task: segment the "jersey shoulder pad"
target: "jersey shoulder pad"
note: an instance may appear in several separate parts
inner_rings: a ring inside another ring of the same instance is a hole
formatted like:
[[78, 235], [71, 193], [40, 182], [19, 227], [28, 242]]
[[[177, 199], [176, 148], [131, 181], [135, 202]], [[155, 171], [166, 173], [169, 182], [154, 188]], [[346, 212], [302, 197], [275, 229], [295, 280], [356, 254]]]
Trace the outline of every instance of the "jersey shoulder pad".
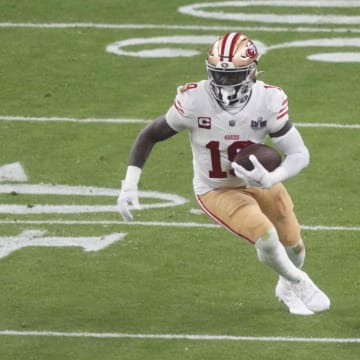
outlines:
[[274, 114], [275, 119], [278, 120], [288, 118], [288, 98], [286, 94], [282, 88], [264, 83], [263, 84], [266, 96], [266, 105], [270, 111], [270, 112]]
[[204, 91], [202, 82], [195, 82], [191, 83], [188, 83], [184, 85], [178, 87], [177, 93], [174, 104], [181, 110], [182, 115], [189, 115], [195, 113], [200, 104], [204, 101]]

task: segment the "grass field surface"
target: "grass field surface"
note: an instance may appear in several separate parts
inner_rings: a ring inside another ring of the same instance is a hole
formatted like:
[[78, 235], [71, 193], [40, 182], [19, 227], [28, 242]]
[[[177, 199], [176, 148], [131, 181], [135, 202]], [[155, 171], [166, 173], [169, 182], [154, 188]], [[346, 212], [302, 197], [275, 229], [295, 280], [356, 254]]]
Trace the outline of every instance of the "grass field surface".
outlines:
[[[275, 2], [271, 0], [226, 2], [93, 0], [1, 1], [0, 5], [0, 150], [0, 360], [9, 360], [182, 359], [278, 359], [356, 360], [360, 358], [359, 199], [359, 160], [360, 1]], [[254, 248], [215, 225], [199, 212], [193, 196], [191, 153], [185, 133], [157, 145], [146, 164], [140, 184], [142, 210], [134, 211], [134, 223], [124, 223], [116, 210], [116, 200], [127, 165], [127, 157], [136, 134], [149, 121], [168, 110], [179, 85], [206, 78], [205, 57], [211, 40], [228, 31], [242, 31], [257, 41], [263, 53], [259, 67], [261, 80], [282, 87], [289, 96], [290, 115], [311, 151], [311, 165], [297, 177], [287, 181], [286, 185], [293, 198], [307, 248], [306, 270], [331, 299], [333, 307], [328, 312], [309, 317], [292, 316], [273, 296], [277, 277], [258, 262]]]

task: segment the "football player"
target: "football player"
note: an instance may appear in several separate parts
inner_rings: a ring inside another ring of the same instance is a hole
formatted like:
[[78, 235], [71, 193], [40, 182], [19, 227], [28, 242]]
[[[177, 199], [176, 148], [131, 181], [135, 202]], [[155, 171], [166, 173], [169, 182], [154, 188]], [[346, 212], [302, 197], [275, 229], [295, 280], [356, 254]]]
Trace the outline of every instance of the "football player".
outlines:
[[[156, 143], [169, 138], [184, 130], [189, 131], [193, 157], [193, 187], [199, 206], [210, 218], [237, 236], [254, 244], [259, 260], [280, 276], [274, 292], [293, 314], [308, 315], [328, 310], [331, 302], [326, 294], [320, 290], [302, 269], [305, 257], [305, 250], [298, 221], [294, 212], [292, 200], [282, 182], [298, 173], [309, 164], [309, 153], [300, 134], [290, 120], [288, 113], [288, 97], [282, 89], [257, 80], [257, 68], [259, 54], [253, 41], [242, 33], [230, 32], [220, 37], [211, 45], [206, 61], [208, 79], [179, 87], [173, 103], [166, 114], [160, 116], [140, 131], [132, 147], [126, 173], [117, 202], [120, 213], [125, 221], [133, 220], [128, 205], [139, 208], [138, 184], [144, 164]], [[249, 156], [255, 168], [247, 170], [233, 161], [235, 154], [247, 145], [254, 143], [263, 143], [268, 135], [273, 143], [285, 156], [280, 166], [270, 173], [264, 168], [255, 156]]]

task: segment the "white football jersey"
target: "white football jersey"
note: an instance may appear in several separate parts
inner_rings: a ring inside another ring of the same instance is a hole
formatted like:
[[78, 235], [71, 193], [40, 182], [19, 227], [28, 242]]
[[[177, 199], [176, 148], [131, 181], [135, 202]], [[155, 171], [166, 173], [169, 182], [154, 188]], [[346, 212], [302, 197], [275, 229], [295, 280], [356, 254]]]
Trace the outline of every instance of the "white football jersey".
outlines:
[[245, 107], [238, 111], [226, 111], [215, 99], [211, 92], [209, 80], [204, 80], [197, 83], [191, 83], [178, 88], [177, 95], [172, 106], [166, 114], [166, 119], [170, 127], [178, 132], [187, 129], [189, 130], [190, 140], [193, 156], [193, 167], [194, 173], [193, 184], [195, 193], [199, 195], [218, 188], [245, 186], [244, 180], [236, 177], [232, 169], [231, 163], [236, 153], [246, 146], [252, 143], [262, 143], [267, 135], [276, 133], [283, 128], [288, 119], [288, 98], [281, 88], [265, 84], [261, 81], [256, 81], [252, 88], [252, 94]]

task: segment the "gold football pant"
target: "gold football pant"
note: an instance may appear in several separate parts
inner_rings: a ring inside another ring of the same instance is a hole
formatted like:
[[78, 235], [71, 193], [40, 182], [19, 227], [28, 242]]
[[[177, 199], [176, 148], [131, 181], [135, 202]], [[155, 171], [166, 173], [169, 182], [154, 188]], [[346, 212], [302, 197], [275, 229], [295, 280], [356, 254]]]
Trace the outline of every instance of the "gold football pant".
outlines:
[[300, 238], [300, 227], [293, 208], [294, 208], [292, 200], [285, 187], [280, 182], [269, 189], [264, 189], [256, 187], [225, 188], [211, 191], [197, 197], [198, 202], [203, 211], [216, 222], [238, 236], [254, 243], [274, 226], [276, 229], [280, 240], [284, 246], [292, 246], [297, 244]]

